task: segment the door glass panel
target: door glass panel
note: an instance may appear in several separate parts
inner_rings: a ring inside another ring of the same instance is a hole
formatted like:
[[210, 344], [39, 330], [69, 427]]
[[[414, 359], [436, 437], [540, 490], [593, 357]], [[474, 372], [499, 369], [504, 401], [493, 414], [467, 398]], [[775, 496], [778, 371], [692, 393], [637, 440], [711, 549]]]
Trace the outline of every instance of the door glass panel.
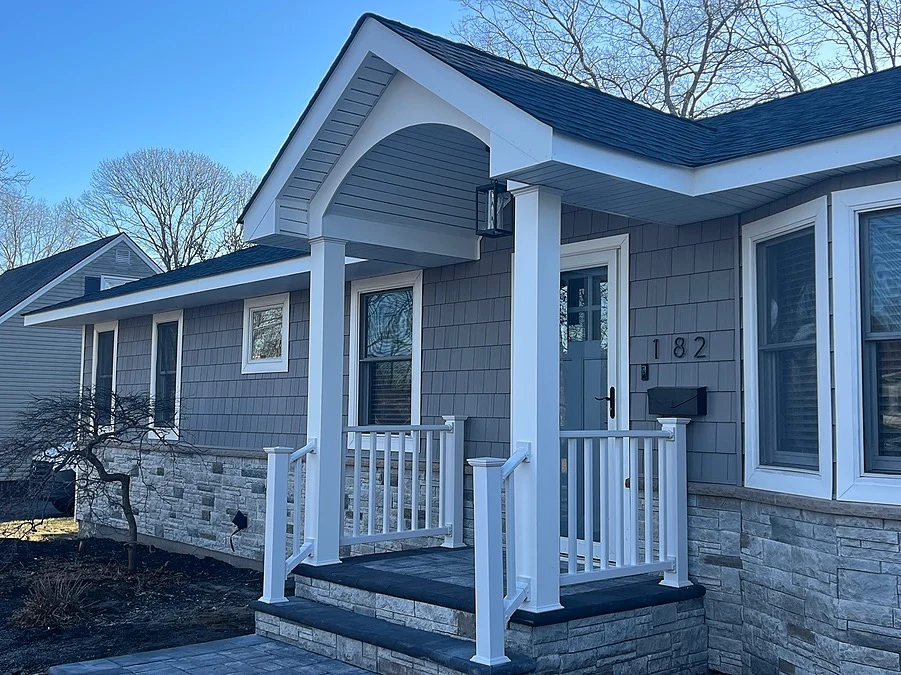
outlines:
[[[561, 430], [602, 430], [608, 428], [609, 403], [606, 399], [609, 387], [607, 361], [608, 339], [608, 276], [606, 266], [561, 274], [560, 426]], [[569, 463], [566, 441], [561, 443], [561, 536], [567, 536], [568, 483], [570, 471], [575, 472], [576, 508], [580, 515], [584, 510], [584, 461], [580, 441], [573, 466]], [[597, 472], [593, 493], [596, 497], [593, 509], [598, 513], [601, 490]], [[581, 539], [586, 538], [580, 516], [577, 536]], [[594, 519], [597, 536], [600, 526], [600, 517]]]

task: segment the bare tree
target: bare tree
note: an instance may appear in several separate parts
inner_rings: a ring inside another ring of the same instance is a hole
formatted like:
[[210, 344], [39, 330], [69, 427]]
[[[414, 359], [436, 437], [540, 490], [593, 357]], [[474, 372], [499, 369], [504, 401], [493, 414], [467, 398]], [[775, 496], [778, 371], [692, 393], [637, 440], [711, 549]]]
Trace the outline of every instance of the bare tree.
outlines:
[[257, 176], [249, 172], [244, 172], [234, 177], [235, 201], [233, 211], [223, 231], [221, 239], [221, 253], [226, 254], [235, 252], [251, 246], [252, 244], [244, 239], [243, 226], [238, 223], [238, 219], [245, 205], [250, 199], [260, 182]]
[[45, 201], [28, 194], [27, 188], [31, 179], [28, 174], [15, 168], [11, 154], [0, 149], [0, 272], [41, 259], [69, 248], [79, 243], [81, 236], [68, 217], [65, 209], [60, 205], [52, 207]]
[[455, 27], [455, 32], [472, 45], [559, 76], [689, 119], [702, 117], [797, 92], [851, 75], [868, 73], [896, 64], [901, 44], [901, 4], [896, 0], [459, 0], [468, 12]]
[[160, 149], [148, 149], [130, 153], [120, 158], [103, 161], [92, 176], [90, 187], [73, 206], [72, 213], [84, 230], [99, 235], [124, 231], [149, 250], [167, 272], [214, 256], [222, 251], [224, 236], [233, 228], [236, 205], [243, 197], [243, 183], [224, 166], [203, 155], [191, 152]]
[[[95, 500], [104, 499], [107, 506], [120, 510], [127, 524], [128, 569], [134, 571], [137, 558], [138, 525], [132, 488], [137, 480], [152, 490], [152, 483], [143, 480], [142, 465], [148, 453], [176, 456], [196, 449], [182, 441], [169, 441], [165, 431], [154, 427], [149, 415], [153, 402], [147, 394], [124, 394], [106, 391], [104, 396], [95, 395], [89, 388], [82, 392], [65, 392], [34, 398], [19, 414], [10, 434], [0, 445], [0, 461], [5, 466], [29, 466], [35, 459], [51, 466], [52, 470], [29, 482], [29, 495], [16, 497], [27, 502], [45, 500], [57, 476], [63, 472], [75, 470], [77, 477], [79, 507], [92, 508]], [[111, 448], [126, 448], [133, 458], [126, 467], [114, 465], [110, 452]]]
[[0, 271], [16, 267], [36, 261], [75, 246], [83, 237], [74, 225], [64, 206], [60, 205], [51, 207], [43, 200], [29, 195], [22, 189], [14, 189], [0, 192]]

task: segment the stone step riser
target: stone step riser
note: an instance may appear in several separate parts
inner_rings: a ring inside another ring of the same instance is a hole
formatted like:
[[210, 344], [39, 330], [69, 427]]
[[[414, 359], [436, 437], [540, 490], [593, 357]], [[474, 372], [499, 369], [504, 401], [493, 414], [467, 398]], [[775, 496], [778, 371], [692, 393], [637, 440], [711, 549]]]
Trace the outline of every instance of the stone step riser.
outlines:
[[397, 675], [401, 673], [421, 673], [427, 675], [460, 675], [458, 671], [444, 667], [426, 660], [414, 658], [395, 651], [329, 632], [296, 624], [288, 620], [256, 612], [256, 634], [270, 638], [382, 675]]
[[413, 628], [470, 640], [475, 639], [475, 617], [473, 613], [449, 608], [429, 603], [400, 598], [385, 594], [351, 587], [333, 582], [301, 576], [295, 576], [295, 595], [306, 599]]

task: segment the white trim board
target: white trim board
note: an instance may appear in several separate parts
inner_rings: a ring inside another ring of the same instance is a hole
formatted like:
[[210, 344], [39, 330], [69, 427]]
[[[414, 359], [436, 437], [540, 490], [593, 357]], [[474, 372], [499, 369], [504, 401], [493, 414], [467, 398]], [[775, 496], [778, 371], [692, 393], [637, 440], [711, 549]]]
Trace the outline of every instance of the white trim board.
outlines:
[[348, 409], [347, 414], [348, 426], [354, 426], [358, 424], [359, 392], [360, 314], [361, 309], [360, 298], [361, 294], [411, 287], [413, 291], [413, 335], [411, 391], [411, 424], [416, 425], [420, 424], [421, 416], [422, 341], [422, 280], [423, 272], [419, 270], [351, 282], [350, 313], [350, 333], [348, 363], [349, 380], [348, 389]]
[[[746, 225], [742, 229], [742, 332], [744, 424], [744, 450], [745, 486], [753, 488], [828, 499], [832, 497], [833, 480], [830, 327], [829, 300], [828, 227], [827, 197], [818, 199]], [[759, 415], [758, 350], [757, 320], [758, 312], [757, 283], [757, 244], [810, 227], [814, 227], [815, 271], [816, 341], [819, 469], [815, 471], [766, 466], [760, 462]]]

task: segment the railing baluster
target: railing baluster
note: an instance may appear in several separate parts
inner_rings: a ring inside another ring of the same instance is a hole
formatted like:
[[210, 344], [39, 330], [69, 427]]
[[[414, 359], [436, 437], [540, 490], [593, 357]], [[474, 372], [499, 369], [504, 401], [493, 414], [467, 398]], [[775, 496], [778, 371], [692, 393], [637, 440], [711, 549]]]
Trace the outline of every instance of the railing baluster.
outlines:
[[594, 440], [589, 438], [583, 440], [583, 455], [584, 513], [584, 536], [586, 547], [584, 569], [591, 572], [594, 568], [594, 460]]
[[630, 565], [637, 565], [639, 561], [638, 512], [638, 499], [639, 491], [638, 468], [638, 438], [629, 439], [629, 478], [630, 486], [629, 490], [630, 502], [630, 526], [629, 530], [630, 542]]
[[598, 463], [599, 467], [600, 503], [600, 538], [600, 569], [607, 570], [609, 563], [609, 526], [610, 516], [609, 507], [610, 493], [608, 475], [608, 469], [610, 458], [609, 448], [610, 444], [610, 438], [601, 438], [600, 450]]
[[427, 431], [426, 438], [426, 448], [425, 471], [426, 491], [425, 498], [426, 502], [425, 523], [426, 528], [433, 528], [433, 496], [432, 492], [433, 470], [433, 434]]
[[614, 488], [613, 493], [614, 505], [615, 547], [615, 561], [617, 567], [622, 567], [624, 562], [624, 532], [625, 532], [623, 515], [624, 487], [623, 462], [623, 439], [615, 438], [614, 443], [613, 461], [614, 465]]
[[666, 468], [665, 451], [666, 445], [665, 441], [658, 440], [656, 444], [658, 481], [657, 486], [657, 544], [658, 548], [657, 555], [657, 559], [661, 561], [665, 559], [665, 550], [666, 536], [664, 523], [665, 519], [666, 506], [665, 502], [666, 496]]
[[505, 490], [505, 496], [504, 513], [507, 515], [502, 524], [505, 530], [504, 539], [506, 546], [506, 580], [505, 595], [509, 595], [516, 586], [516, 560], [515, 539], [516, 535], [515, 530], [515, 494], [514, 481], [508, 478], [501, 482]]
[[440, 434], [439, 439], [438, 464], [439, 474], [439, 485], [438, 522], [440, 527], [446, 522], [445, 513], [446, 506], [444, 497], [445, 493], [444, 487], [446, 479], [447, 447], [446, 438], [446, 434]]
[[[383, 477], [383, 521], [382, 526], [384, 535], [390, 532], [390, 505], [391, 501], [390, 497], [391, 467], [391, 433], [386, 431], [385, 435], [384, 454]], [[378, 443], [378, 433], [375, 433], [376, 441]]]
[[360, 533], [360, 523], [361, 515], [360, 511], [361, 491], [361, 474], [362, 452], [362, 434], [358, 432], [354, 434], [354, 467], [353, 490], [353, 535], [357, 537]]
[[303, 484], [303, 477], [301, 474], [301, 468], [303, 459], [293, 462], [294, 475], [293, 492], [293, 502], [292, 535], [293, 543], [292, 550], [295, 555], [299, 552], [302, 542], [301, 531], [302, 533], [301, 505], [302, 501], [301, 492]]
[[567, 544], [568, 556], [568, 569], [570, 573], [576, 572], [577, 558], [577, 522], [578, 518], [577, 509], [577, 495], [578, 483], [576, 449], [576, 439], [569, 439], [567, 447], [567, 526], [568, 540]]
[[420, 480], [419, 476], [420, 442], [420, 432], [416, 431], [413, 434], [412, 472], [411, 481], [411, 529], [415, 530], [419, 529], [419, 518], [418, 514], [419, 504], [419, 492]]
[[644, 456], [644, 515], [645, 521], [644, 525], [645, 549], [644, 562], [649, 563], [653, 561], [653, 446], [656, 439], [645, 439], [643, 444]]
[[369, 441], [369, 476], [368, 499], [368, 535], [375, 535], [375, 520], [376, 516], [375, 507], [377, 464], [377, 448], [371, 432], [367, 434]]
[[397, 504], [397, 531], [402, 532], [405, 528], [404, 514], [405, 498], [405, 481], [406, 459], [406, 443], [407, 435], [403, 432], [398, 435], [399, 446], [398, 447], [398, 473]]

